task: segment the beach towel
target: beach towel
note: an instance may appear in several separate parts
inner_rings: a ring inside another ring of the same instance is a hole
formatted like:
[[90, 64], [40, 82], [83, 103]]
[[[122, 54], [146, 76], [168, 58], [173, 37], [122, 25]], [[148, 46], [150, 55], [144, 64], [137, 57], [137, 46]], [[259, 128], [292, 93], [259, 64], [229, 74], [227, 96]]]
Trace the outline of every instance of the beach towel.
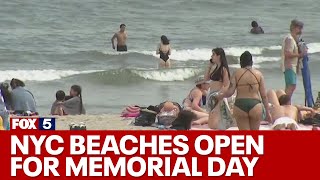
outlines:
[[[220, 105], [219, 109], [218, 109], [220, 112], [220, 120], [218, 125], [218, 129], [223, 130], [227, 129], [235, 125], [235, 121], [232, 115], [228, 100], [227, 98], [224, 98], [219, 105]], [[218, 105], [217, 102], [217, 101], [215, 98], [219, 93], [220, 92], [212, 91], [208, 94], [207, 99], [207, 111], [210, 112]]]
[[77, 97], [72, 97], [72, 98], [67, 100], [63, 102], [63, 109], [66, 114], [71, 115], [76, 115], [85, 114], [86, 112], [84, 106], [82, 106], [82, 112], [80, 111], [81, 101], [80, 97], [76, 96]]

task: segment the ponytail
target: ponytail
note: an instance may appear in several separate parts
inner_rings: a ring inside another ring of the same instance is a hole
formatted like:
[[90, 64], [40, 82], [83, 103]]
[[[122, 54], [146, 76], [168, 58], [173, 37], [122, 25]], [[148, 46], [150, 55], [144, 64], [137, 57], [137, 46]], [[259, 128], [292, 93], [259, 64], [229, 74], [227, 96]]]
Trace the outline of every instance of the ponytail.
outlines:
[[83, 104], [81, 92], [79, 93], [80, 101], [80, 116], [83, 112]]
[[71, 89], [75, 91], [76, 93], [77, 91], [78, 96], [80, 99], [80, 108], [79, 106], [80, 110], [79, 108], [80, 116], [83, 112], [83, 105], [82, 94], [82, 90], [80, 86], [78, 85], [74, 85], [70, 87], [72, 88]]

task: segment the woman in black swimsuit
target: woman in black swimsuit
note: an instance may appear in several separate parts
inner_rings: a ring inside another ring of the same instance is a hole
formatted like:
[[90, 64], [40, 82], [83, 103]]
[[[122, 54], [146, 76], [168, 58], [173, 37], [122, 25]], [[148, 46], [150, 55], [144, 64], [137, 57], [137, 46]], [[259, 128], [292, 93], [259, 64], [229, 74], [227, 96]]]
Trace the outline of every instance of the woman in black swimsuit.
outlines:
[[230, 83], [230, 74], [226, 57], [224, 50], [221, 48], [216, 48], [212, 50], [212, 56], [207, 69], [205, 73], [205, 80], [211, 80], [209, 93], [207, 101], [207, 110], [209, 113], [209, 119], [208, 124], [211, 129], [226, 129], [233, 125], [231, 114], [228, 109], [228, 104], [223, 101], [215, 102], [214, 98], [216, 94], [225, 92], [228, 88]]
[[171, 64], [170, 62], [169, 55], [171, 55], [171, 51], [170, 42], [168, 38], [166, 36], [162, 35], [161, 38], [161, 42], [158, 47], [156, 53], [160, 55], [160, 67], [163, 67], [170, 68]]
[[264, 106], [265, 108], [266, 121], [271, 121], [271, 114], [270, 116], [265, 84], [263, 76], [261, 72], [257, 70], [252, 68], [253, 63], [252, 56], [249, 51], [245, 51], [240, 57], [240, 61], [241, 69], [235, 71], [231, 79], [231, 84], [227, 92], [221, 94], [216, 97], [218, 99], [229, 97], [234, 94], [235, 90], [237, 90], [237, 95], [236, 100], [234, 104], [233, 114], [237, 122], [239, 130], [259, 130], [260, 122], [263, 118], [264, 114]]

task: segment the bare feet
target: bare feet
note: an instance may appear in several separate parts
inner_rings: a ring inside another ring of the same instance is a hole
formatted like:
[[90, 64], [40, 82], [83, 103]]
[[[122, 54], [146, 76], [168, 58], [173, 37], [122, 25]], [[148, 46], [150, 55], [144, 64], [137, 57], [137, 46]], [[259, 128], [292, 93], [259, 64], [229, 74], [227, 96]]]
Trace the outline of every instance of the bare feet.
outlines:
[[293, 130], [297, 130], [297, 128], [295, 124], [293, 123], [291, 123], [287, 125], [286, 129]]
[[285, 130], [286, 129], [286, 125], [284, 124], [280, 124], [276, 125], [273, 129], [276, 130]]

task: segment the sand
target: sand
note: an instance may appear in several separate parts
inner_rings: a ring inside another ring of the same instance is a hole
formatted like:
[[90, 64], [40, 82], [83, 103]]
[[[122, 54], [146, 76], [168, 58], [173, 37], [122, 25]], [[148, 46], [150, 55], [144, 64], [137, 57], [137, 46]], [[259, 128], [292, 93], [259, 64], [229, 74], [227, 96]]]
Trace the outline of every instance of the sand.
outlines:
[[157, 128], [151, 127], [147, 127], [135, 126], [130, 124], [133, 119], [132, 118], [128, 119], [121, 118], [119, 115], [115, 115], [106, 114], [102, 115], [90, 115], [68, 116], [56, 116], [56, 130], [69, 130], [69, 125], [70, 123], [74, 123], [79, 124], [80, 122], [84, 122], [87, 128], [87, 130], [154, 130]]
[[[89, 115], [67, 116], [56, 116], [56, 130], [69, 130], [69, 124], [72, 123], [80, 124], [82, 122], [86, 124], [87, 130], [159, 130], [158, 128], [152, 127], [146, 127], [136, 126], [132, 125], [132, 120], [133, 122], [134, 118], [123, 118], [118, 115], [104, 114], [102, 115]], [[192, 127], [192, 130], [210, 130], [207, 125], [198, 126], [196, 125]], [[305, 126], [301, 124], [299, 124], [299, 125], [301, 129], [299, 130], [311, 130], [313, 126]], [[271, 126], [269, 125], [261, 125], [259, 130], [271, 130]], [[227, 130], [238, 130], [237, 126], [231, 128]]]

